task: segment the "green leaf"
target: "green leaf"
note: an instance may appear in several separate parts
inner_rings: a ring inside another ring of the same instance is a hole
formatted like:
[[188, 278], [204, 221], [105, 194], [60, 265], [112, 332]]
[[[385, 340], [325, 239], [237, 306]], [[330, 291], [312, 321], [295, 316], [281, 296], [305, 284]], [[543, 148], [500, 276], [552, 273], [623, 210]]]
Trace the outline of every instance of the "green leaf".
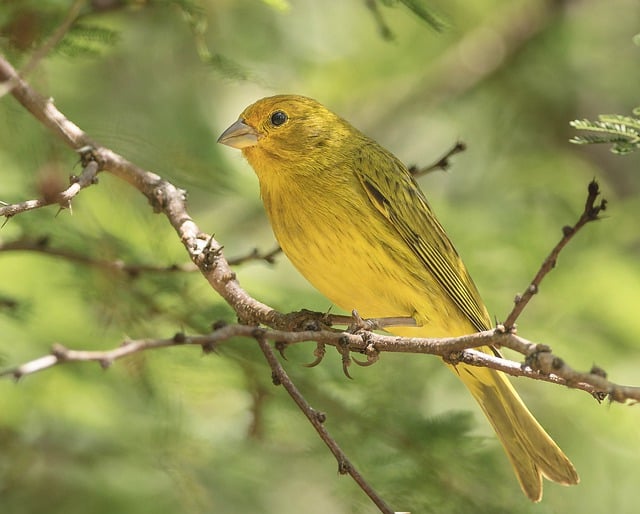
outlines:
[[[617, 154], [622, 155], [630, 153], [636, 150], [640, 149], [640, 119], [635, 117], [613, 114], [608, 114], [604, 115], [599, 115], [598, 121], [593, 121], [585, 119], [571, 121], [570, 125], [579, 130], [585, 130], [599, 133], [599, 135], [574, 136], [569, 142], [576, 144], [612, 144], [611, 151]], [[638, 107], [633, 112], [636, 116], [638, 113]]]

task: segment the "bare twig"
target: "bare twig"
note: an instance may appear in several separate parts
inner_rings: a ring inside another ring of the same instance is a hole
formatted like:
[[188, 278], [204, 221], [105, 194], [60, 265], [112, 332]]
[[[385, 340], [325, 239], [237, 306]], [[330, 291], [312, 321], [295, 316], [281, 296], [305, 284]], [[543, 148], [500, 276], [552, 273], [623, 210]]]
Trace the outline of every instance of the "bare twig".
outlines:
[[566, 226], [562, 228], [563, 235], [561, 239], [546, 258], [530, 284], [525, 291], [514, 299], [514, 307], [502, 324], [507, 330], [513, 330], [517, 319], [533, 296], [538, 292], [540, 284], [544, 278], [551, 270], [555, 268], [559, 254], [578, 231], [588, 223], [599, 219], [599, 214], [606, 209], [607, 201], [603, 198], [597, 204], [596, 201], [600, 193], [598, 183], [594, 180], [588, 184], [588, 192], [584, 210], [577, 222], [572, 226]]
[[382, 513], [393, 514], [394, 510], [390, 508], [358, 471], [350, 461], [347, 456], [330, 434], [324, 425], [327, 415], [312, 408], [291, 380], [277, 358], [265, 337], [257, 337], [258, 344], [273, 372], [273, 381], [275, 385], [282, 385], [310, 422], [324, 443], [338, 461], [338, 473], [343, 474], [349, 474], [358, 485], [369, 497]]
[[270, 264], [275, 263], [275, 258], [282, 252], [281, 247], [277, 246], [270, 251], [263, 253], [256, 248], [250, 252], [243, 256], [228, 259], [229, 266], [233, 266], [243, 264], [250, 261], [264, 261]]
[[414, 177], [419, 177], [438, 170], [447, 171], [450, 167], [450, 158], [453, 156], [466, 150], [466, 144], [460, 141], [459, 141], [454, 144], [452, 148], [436, 162], [423, 168], [419, 168], [415, 165], [408, 168], [410, 172]]
[[0, 208], [0, 216], [6, 217], [5, 224], [8, 219], [16, 214], [43, 207], [51, 204], [52, 202], [48, 200], [42, 199], [38, 199], [34, 200], [28, 200], [12, 204], [8, 204], [3, 202]]
[[[0, 253], [22, 251], [38, 253], [49, 256], [104, 270], [121, 272], [133, 277], [146, 273], [169, 273], [184, 272], [192, 273], [200, 270], [192, 263], [173, 264], [165, 266], [150, 264], [128, 264], [119, 259], [113, 260], [95, 258], [70, 249], [52, 247], [48, 236], [38, 238], [24, 237], [13, 241], [5, 242], [0, 241]], [[229, 265], [240, 265], [252, 261], [264, 261], [270, 263], [274, 262], [275, 257], [282, 251], [278, 248], [263, 253], [256, 249], [245, 255], [228, 260]]]
[[89, 159], [83, 169], [82, 173], [78, 176], [71, 176], [71, 185], [66, 189], [56, 195], [52, 195], [41, 199], [29, 200], [13, 204], [5, 204], [0, 207], [0, 216], [4, 216], [7, 220], [11, 217], [20, 213], [58, 203], [61, 209], [71, 208], [71, 200], [83, 189], [93, 184], [97, 183], [98, 163]]
[[63, 259], [67, 261], [85, 265], [90, 267], [112, 271], [116, 271], [124, 273], [132, 277], [136, 277], [144, 273], [160, 273], [193, 272], [199, 270], [193, 263], [177, 264], [173, 264], [166, 266], [139, 264], [128, 264], [121, 260], [112, 260], [96, 258], [86, 255], [70, 249], [52, 247], [49, 238], [45, 236], [37, 239], [26, 237], [7, 242], [0, 242], [0, 253], [22, 251], [38, 253], [49, 256]]

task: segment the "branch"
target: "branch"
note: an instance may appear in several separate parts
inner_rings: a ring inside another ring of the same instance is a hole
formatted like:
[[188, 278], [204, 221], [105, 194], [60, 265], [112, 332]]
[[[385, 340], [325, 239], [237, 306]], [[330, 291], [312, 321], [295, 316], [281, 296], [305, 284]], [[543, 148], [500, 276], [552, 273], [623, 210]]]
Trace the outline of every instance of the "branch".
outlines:
[[566, 226], [562, 228], [563, 236], [543, 262], [540, 268], [527, 288], [522, 295], [518, 295], [514, 300], [514, 307], [502, 325], [508, 330], [515, 330], [515, 322], [534, 295], [538, 292], [540, 284], [544, 278], [551, 270], [555, 268], [559, 254], [563, 249], [576, 234], [582, 228], [588, 223], [599, 219], [600, 213], [606, 209], [607, 201], [602, 199], [596, 204], [600, 192], [598, 184], [594, 179], [588, 184], [588, 191], [583, 212], [576, 223], [572, 226]]
[[[49, 236], [44, 236], [38, 238], [24, 237], [8, 242], [0, 242], [0, 253], [24, 251], [37, 253], [104, 270], [121, 272], [131, 277], [136, 277], [144, 273], [173, 273], [180, 272], [191, 273], [199, 270], [193, 263], [173, 264], [165, 266], [149, 264], [128, 264], [119, 259], [111, 260], [95, 258], [70, 249], [52, 247]], [[262, 252], [257, 249], [253, 249], [249, 253], [227, 260], [230, 266], [240, 265], [252, 261], [264, 261], [268, 263], [275, 263], [275, 258], [281, 251], [279, 247], [266, 252]]]
[[261, 321], [268, 324], [278, 322], [278, 313], [268, 306], [250, 297], [240, 286], [222, 251], [222, 246], [211, 236], [202, 233], [186, 211], [185, 192], [156, 174], [139, 167], [107, 148], [100, 145], [87, 136], [81, 129], [63, 115], [53, 104], [53, 100], [44, 98], [19, 77], [11, 65], [0, 54], [0, 81], [12, 81], [16, 83], [10, 93], [46, 127], [74, 151], [86, 153], [89, 148], [91, 159], [98, 164], [98, 169], [109, 172], [130, 184], [144, 194], [157, 212], [162, 212], [176, 231], [191, 259], [215, 290], [235, 309], [241, 319], [250, 323]]
[[96, 268], [112, 271], [116, 271], [124, 273], [132, 277], [136, 277], [143, 273], [164, 273], [187, 272], [197, 271], [197, 269], [192, 263], [186, 264], [173, 264], [166, 266], [139, 264], [127, 264], [121, 260], [110, 260], [91, 257], [73, 250], [61, 248], [56, 248], [51, 246], [49, 237], [45, 236], [38, 238], [25, 237], [9, 242], [0, 242], [0, 253], [22, 251], [37, 253]]
[[346, 455], [329, 433], [324, 425], [326, 415], [313, 409], [293, 383], [280, 363], [274, 353], [266, 338], [262, 336], [256, 336], [258, 343], [273, 372], [273, 381], [275, 385], [282, 385], [310, 422], [320, 437], [338, 461], [338, 473], [343, 474], [349, 474], [358, 485], [369, 497], [382, 513], [393, 514], [394, 512], [375, 491], [355, 468]]
[[409, 172], [415, 177], [419, 177], [438, 170], [447, 171], [450, 166], [450, 158], [453, 156], [466, 150], [466, 144], [458, 140], [451, 149], [448, 150], [446, 154], [434, 163], [423, 168], [419, 168], [415, 165], [409, 167]]
[[274, 264], [278, 255], [282, 253], [281, 247], [277, 246], [269, 251], [264, 253], [255, 248], [250, 252], [246, 255], [228, 259], [228, 265], [233, 266], [243, 264], [247, 262], [254, 261], [263, 261], [269, 264]]
[[87, 159], [82, 172], [79, 176], [70, 176], [71, 185], [66, 189], [59, 193], [51, 195], [46, 195], [41, 199], [29, 200], [13, 204], [3, 204], [0, 208], [0, 216], [6, 217], [5, 224], [8, 219], [17, 214], [57, 203], [61, 209], [70, 209], [72, 199], [83, 189], [97, 183], [97, 174], [99, 170], [98, 163], [91, 159], [83, 155], [83, 160]]
[[[623, 403], [629, 400], [640, 402], [640, 387], [625, 386], [609, 381], [604, 370], [594, 366], [589, 372], [579, 372], [569, 366], [546, 345], [532, 342], [512, 333], [497, 329], [452, 338], [408, 338], [376, 334], [363, 330], [353, 333], [329, 329], [296, 331], [271, 329], [241, 324], [222, 325], [209, 334], [189, 336], [181, 333], [167, 339], [126, 340], [118, 348], [102, 351], [86, 351], [70, 350], [59, 344], [54, 345], [50, 354], [0, 372], [0, 376], [10, 376], [16, 379], [59, 365], [74, 362], [97, 362], [106, 369], [115, 361], [135, 353], [171, 346], [192, 345], [201, 346], [205, 352], [215, 351], [218, 345], [237, 337], [274, 341], [282, 352], [289, 345], [314, 341], [320, 344], [334, 346], [340, 353], [344, 351], [362, 353], [373, 363], [382, 352], [437, 355], [454, 365], [459, 362], [475, 366], [496, 369], [512, 376], [529, 378], [553, 383], [585, 391], [600, 400], [608, 397], [610, 401]], [[485, 353], [474, 349], [486, 345], [498, 346], [511, 349], [525, 357], [521, 363]], [[315, 315], [324, 317], [324, 314], [307, 312], [310, 319]]]

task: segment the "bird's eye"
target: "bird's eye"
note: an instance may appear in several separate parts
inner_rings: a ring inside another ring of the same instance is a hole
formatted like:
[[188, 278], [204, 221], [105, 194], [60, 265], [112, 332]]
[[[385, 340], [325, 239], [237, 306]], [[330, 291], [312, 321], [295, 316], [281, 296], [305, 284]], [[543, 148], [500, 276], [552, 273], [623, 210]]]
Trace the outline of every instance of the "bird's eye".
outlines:
[[287, 114], [282, 111], [275, 111], [271, 116], [271, 122], [273, 126], [279, 126], [285, 123], [288, 119], [288, 118]]

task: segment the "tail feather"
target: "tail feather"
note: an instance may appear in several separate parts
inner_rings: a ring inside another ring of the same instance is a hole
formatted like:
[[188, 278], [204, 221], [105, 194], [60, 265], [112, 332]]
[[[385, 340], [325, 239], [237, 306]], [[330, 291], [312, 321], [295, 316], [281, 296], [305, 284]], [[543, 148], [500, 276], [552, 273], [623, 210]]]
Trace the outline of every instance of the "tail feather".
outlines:
[[491, 369], [464, 365], [458, 365], [454, 368], [482, 409], [496, 432], [514, 469], [524, 493], [534, 502], [540, 501], [542, 497], [542, 477], [564, 485], [573, 485], [580, 481], [573, 464], [540, 425], [524, 404], [506, 376], [502, 373]]

